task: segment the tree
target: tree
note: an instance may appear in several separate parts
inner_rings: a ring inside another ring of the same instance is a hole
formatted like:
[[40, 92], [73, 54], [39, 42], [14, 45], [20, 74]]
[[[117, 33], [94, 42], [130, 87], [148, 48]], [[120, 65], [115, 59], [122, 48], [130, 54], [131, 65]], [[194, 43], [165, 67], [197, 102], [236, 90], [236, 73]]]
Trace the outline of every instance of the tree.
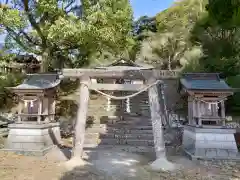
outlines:
[[225, 1], [221, 0], [213, 1], [209, 0], [209, 3], [206, 7], [208, 14], [207, 14], [199, 19], [192, 31], [192, 35], [191, 40], [194, 44], [199, 44], [202, 46], [203, 54], [204, 54], [200, 61], [205, 71], [210, 72], [222, 72], [226, 77], [238, 74], [239, 72], [239, 64], [240, 60], [239, 47], [240, 29], [238, 23], [238, 9], [240, 6], [235, 3], [239, 1]]
[[161, 41], [158, 41], [158, 43], [152, 47], [153, 51], [153, 53], [157, 54], [157, 56], [161, 59], [163, 66], [164, 69], [172, 70], [173, 69], [180, 68], [180, 59], [183, 55], [186, 49], [186, 44], [182, 39], [175, 37], [175, 35], [171, 33], [172, 34], [164, 33], [166, 34], [161, 34], [161, 37], [157, 39], [161, 39]]
[[153, 17], [143, 16], [141, 17], [137, 20], [134, 22], [133, 27], [133, 31], [134, 35], [139, 39], [137, 40], [142, 40], [146, 37], [146, 33], [151, 32], [155, 33], [157, 32], [156, 21], [156, 17]]
[[138, 58], [140, 59], [144, 59], [145, 62], [150, 64], [154, 64], [158, 68], [171, 70], [174, 69], [179, 68], [181, 67], [180, 60], [184, 53], [187, 47], [187, 44], [181, 39], [176, 35], [173, 33], [162, 33], [160, 34], [156, 33], [151, 36], [145, 40], [142, 44], [141, 52], [140, 53]]
[[[0, 15], [1, 29], [7, 32], [7, 44], [13, 44], [15, 48], [19, 49], [24, 52], [29, 52], [42, 57], [42, 71], [47, 71], [49, 66], [53, 66], [53, 64], [69, 64], [69, 60], [73, 58], [78, 59], [80, 56], [81, 61], [86, 61], [76, 64], [81, 65], [85, 65], [90, 58], [98, 52], [109, 51], [115, 55], [119, 55], [124, 51], [128, 51], [134, 43], [130, 33], [132, 21], [132, 12], [130, 4], [127, 0], [113, 1], [107, 0], [103, 1], [83, 0], [81, 1], [81, 5], [77, 5], [76, 0], [43, 0], [39, 1], [25, 0], [19, 0], [11, 2], [6, 0], [6, 2], [1, 2]], [[53, 62], [61, 60], [61, 63], [57, 62]], [[77, 9], [79, 13], [75, 13]]]
[[190, 32], [198, 18], [202, 16], [202, 15], [205, 11], [205, 5], [207, 4], [207, 0], [183, 0], [175, 2], [170, 8], [169, 8], [163, 11], [156, 15], [156, 21], [158, 32], [174, 32], [172, 31], [178, 32], [182, 32], [182, 34], [189, 35]]

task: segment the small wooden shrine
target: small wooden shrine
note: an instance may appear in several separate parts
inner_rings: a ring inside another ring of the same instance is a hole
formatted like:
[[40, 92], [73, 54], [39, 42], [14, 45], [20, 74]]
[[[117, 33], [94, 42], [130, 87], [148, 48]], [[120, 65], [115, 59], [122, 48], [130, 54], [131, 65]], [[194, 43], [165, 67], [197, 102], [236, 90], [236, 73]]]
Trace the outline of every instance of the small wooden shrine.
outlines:
[[55, 145], [53, 144], [59, 143], [61, 139], [60, 134], [59, 123], [55, 121], [55, 101], [57, 88], [60, 82], [59, 75], [54, 73], [52, 74], [29, 74], [23, 82], [23, 83], [15, 87], [8, 88], [19, 97], [19, 105], [17, 114], [18, 118], [14, 124], [9, 124], [9, 134], [5, 146], [5, 150], [12, 151], [25, 154], [25, 153], [35, 155], [43, 155]]
[[227, 97], [233, 94], [233, 89], [228, 86], [224, 80], [220, 79], [219, 74], [215, 73], [188, 73], [184, 74], [180, 81], [182, 86], [182, 93], [185, 93], [188, 97], [188, 115], [189, 125], [198, 126], [202, 127], [203, 126], [224, 126], [226, 117], [225, 116], [225, 100], [227, 100]]
[[220, 78], [218, 73], [188, 73], [184, 74], [180, 81], [182, 86], [181, 93], [187, 95], [188, 99], [188, 122], [189, 124], [184, 127], [183, 140], [183, 147], [185, 152], [193, 159], [203, 159], [207, 160], [216, 159], [222, 160], [229, 159], [240, 159], [234, 135], [236, 133], [236, 129], [229, 129], [225, 127], [225, 108], [224, 103], [228, 96], [233, 94], [232, 88], [228, 86], [224, 80]]
[[15, 87], [10, 87], [9, 89], [17, 95], [18, 95], [19, 99], [18, 114], [17, 112], [18, 118], [18, 123], [36, 122], [38, 123], [53, 122], [55, 119], [55, 107], [56, 87], [59, 85], [60, 81], [57, 74], [29, 74], [23, 83]]

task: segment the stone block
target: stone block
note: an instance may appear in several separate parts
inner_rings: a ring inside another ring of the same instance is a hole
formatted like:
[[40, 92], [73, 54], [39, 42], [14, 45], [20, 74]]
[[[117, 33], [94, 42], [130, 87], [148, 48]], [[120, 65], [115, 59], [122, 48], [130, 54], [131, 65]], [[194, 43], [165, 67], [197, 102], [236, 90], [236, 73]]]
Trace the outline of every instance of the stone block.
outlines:
[[41, 150], [45, 148], [45, 144], [43, 143], [21, 143], [22, 145], [22, 150], [32, 151]]
[[[234, 130], [219, 128], [213, 129], [215, 128], [200, 128], [188, 126], [184, 127], [183, 143], [183, 147], [186, 153], [192, 157], [190, 158], [194, 158], [199, 159], [197, 158], [209, 160], [210, 159], [227, 159], [236, 158], [238, 153], [237, 146], [234, 137]], [[193, 143], [192, 138], [196, 137], [196, 141]]]
[[227, 135], [225, 134], [216, 134], [215, 137], [216, 141], [218, 141], [223, 142], [228, 140], [227, 137]]
[[203, 137], [204, 135], [204, 140], [207, 141], [215, 141], [216, 139], [216, 134], [205, 133], [201, 133], [202, 135]]
[[226, 149], [217, 149], [217, 156], [222, 157], [228, 157], [229, 155], [228, 150]]
[[222, 144], [222, 149], [237, 149], [237, 147], [235, 142], [231, 142], [230, 140], [230, 142], [224, 141], [226, 142], [222, 142], [221, 146]]
[[200, 134], [196, 134], [196, 139], [199, 140], [205, 140], [205, 138], [203, 134], [199, 133]]
[[228, 150], [228, 156], [231, 157], [237, 157], [238, 155], [238, 149], [237, 151], [235, 150]]
[[207, 149], [206, 152], [206, 157], [209, 158], [215, 158], [217, 155], [217, 149]]
[[60, 141], [60, 135], [59, 124], [57, 123], [50, 123], [46, 124], [13, 124], [9, 125], [9, 135], [6, 141], [5, 146], [3, 150], [5, 150], [14, 152], [18, 153], [32, 155], [30, 154], [42, 155], [45, 153], [55, 145], [53, 144], [57, 144], [57, 141]]
[[193, 155], [197, 156], [201, 156], [202, 157], [206, 156], [206, 149], [202, 148], [197, 148], [194, 153], [196, 153]]

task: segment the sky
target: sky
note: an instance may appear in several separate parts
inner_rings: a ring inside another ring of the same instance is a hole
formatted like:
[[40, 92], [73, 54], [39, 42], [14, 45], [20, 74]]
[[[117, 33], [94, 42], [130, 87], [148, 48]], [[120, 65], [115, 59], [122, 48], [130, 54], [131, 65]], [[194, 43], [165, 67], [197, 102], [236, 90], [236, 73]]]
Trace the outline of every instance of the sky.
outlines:
[[134, 14], [134, 18], [136, 19], [140, 17], [141, 16], [147, 15], [148, 16], [153, 16], [160, 12], [160, 11], [164, 10], [173, 4], [174, 0], [130, 0], [133, 8]]
[[[169, 7], [175, 1], [173, 0], [130, 0], [133, 8], [134, 14], [134, 19], [138, 19], [140, 17], [145, 15], [149, 16], [153, 16], [160, 12], [161, 11]], [[3, 43], [4, 39], [4, 36], [0, 36], [0, 43]]]

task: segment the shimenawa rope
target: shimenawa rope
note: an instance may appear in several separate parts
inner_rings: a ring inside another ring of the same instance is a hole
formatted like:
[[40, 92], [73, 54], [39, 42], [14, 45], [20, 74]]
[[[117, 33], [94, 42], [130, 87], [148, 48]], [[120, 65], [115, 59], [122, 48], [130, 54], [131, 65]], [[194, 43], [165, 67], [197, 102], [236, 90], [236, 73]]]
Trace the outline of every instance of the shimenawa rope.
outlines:
[[[110, 95], [96, 89], [90, 89], [106, 97], [107, 98], [113, 99], [116, 100], [122, 100], [132, 98], [146, 91], [153, 86], [158, 84], [162, 81], [160, 80], [158, 80], [153, 83], [143, 88], [137, 92], [130, 95], [118, 97], [116, 96]], [[80, 84], [84, 84], [84, 85], [88, 86], [88, 85], [84, 83], [80, 83]]]

